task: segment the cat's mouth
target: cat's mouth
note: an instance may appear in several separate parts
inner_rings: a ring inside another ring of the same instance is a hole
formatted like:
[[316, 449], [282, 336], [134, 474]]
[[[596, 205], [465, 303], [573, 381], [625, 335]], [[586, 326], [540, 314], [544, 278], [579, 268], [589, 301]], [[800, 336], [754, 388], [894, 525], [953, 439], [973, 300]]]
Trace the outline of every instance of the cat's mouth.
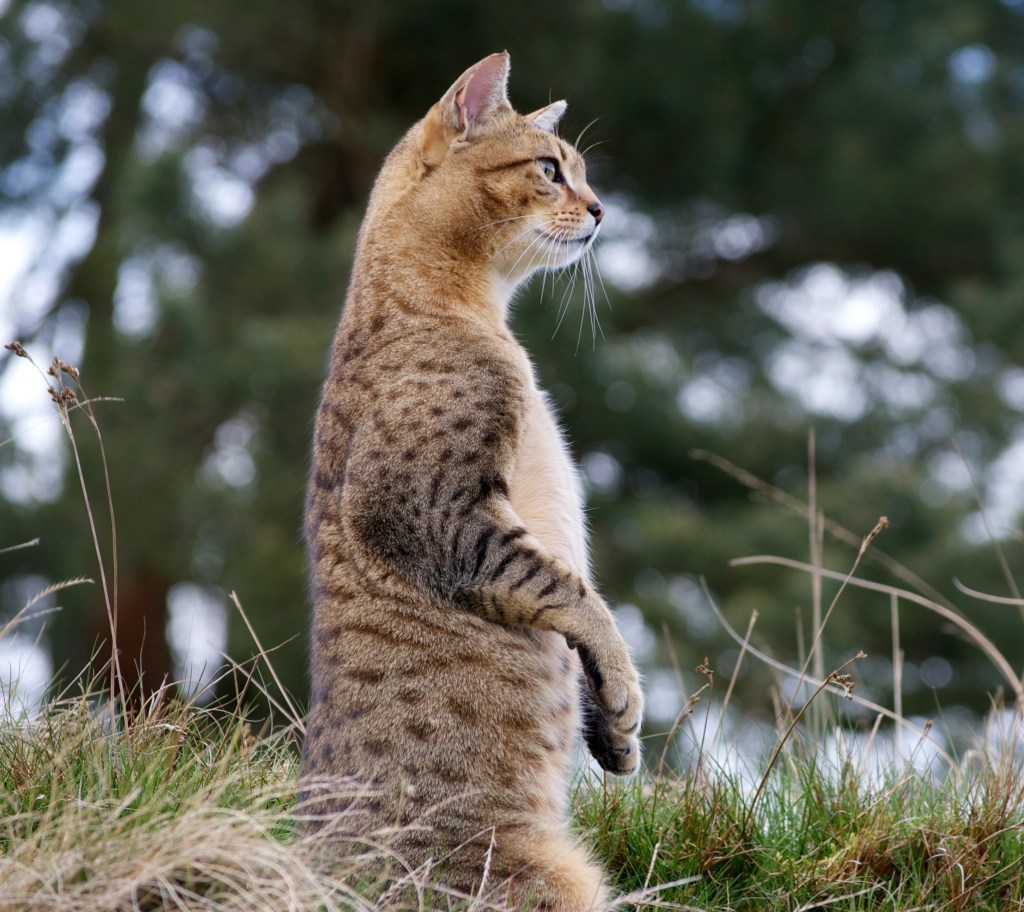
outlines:
[[585, 246], [591, 242], [598, 234], [596, 229], [588, 234], [578, 237], [567, 237], [555, 236], [538, 229], [538, 234], [545, 240], [569, 248], [575, 248]]

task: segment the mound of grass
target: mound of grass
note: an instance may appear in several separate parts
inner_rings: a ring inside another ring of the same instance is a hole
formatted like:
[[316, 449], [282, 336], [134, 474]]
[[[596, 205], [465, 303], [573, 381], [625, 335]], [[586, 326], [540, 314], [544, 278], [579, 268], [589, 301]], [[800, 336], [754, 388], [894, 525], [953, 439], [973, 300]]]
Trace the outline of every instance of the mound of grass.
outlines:
[[[356, 846], [343, 862], [328, 866], [318, 862], [296, 811], [297, 754], [290, 734], [256, 738], [238, 717], [162, 700], [113, 728], [107, 706], [97, 699], [53, 701], [32, 719], [7, 717], [0, 724], [0, 908], [5, 912], [125, 910], [343, 910], [493, 908], [484, 898], [457, 899], [429, 882], [429, 871], [409, 872], [373, 844]], [[905, 768], [869, 785], [852, 767], [823, 775], [815, 760], [788, 750], [757, 797], [749, 783], [699, 766], [690, 775], [646, 775], [622, 786], [582, 775], [574, 795], [575, 818], [622, 891], [634, 895], [625, 905], [711, 910], [994, 910], [1024, 909], [1024, 768], [1011, 754], [995, 762], [981, 756], [939, 779]]]

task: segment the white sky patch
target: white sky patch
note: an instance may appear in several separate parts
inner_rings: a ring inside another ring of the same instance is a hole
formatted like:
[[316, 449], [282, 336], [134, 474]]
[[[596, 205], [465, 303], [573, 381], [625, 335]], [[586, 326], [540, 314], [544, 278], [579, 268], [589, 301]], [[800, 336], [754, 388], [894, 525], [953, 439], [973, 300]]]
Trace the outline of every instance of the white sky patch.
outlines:
[[795, 400], [807, 411], [813, 414], [830, 416], [846, 421], [854, 421], [864, 416], [870, 401], [861, 380], [860, 363], [842, 346], [812, 346], [796, 341], [787, 341], [777, 347], [768, 361], [768, 373], [778, 390]]
[[767, 247], [774, 238], [774, 232], [768, 222], [746, 213], [740, 213], [730, 216], [708, 228], [707, 232], [713, 249], [720, 258], [732, 261], [741, 260]]
[[37, 645], [33, 637], [16, 632], [0, 639], [0, 705], [16, 715], [29, 714], [39, 706], [45, 694], [46, 687], [53, 673], [52, 659], [44, 644]]
[[36, 45], [36, 56], [41, 64], [51, 70], [57, 67], [64, 59], [72, 45], [68, 32], [68, 20], [58, 6], [36, 1], [25, 6], [19, 21], [23, 34]]
[[776, 229], [772, 219], [758, 217], [748, 213], [731, 213], [712, 203], [699, 201], [672, 215], [662, 214], [656, 218], [633, 209], [624, 197], [611, 197], [607, 202], [607, 215], [602, 224], [602, 241], [597, 251], [598, 262], [605, 278], [627, 293], [647, 287], [666, 276], [675, 281], [704, 277], [714, 271], [716, 261], [739, 261], [769, 247], [775, 239]]
[[[73, 204], [57, 222], [33, 214], [3, 222], [0, 235], [0, 345], [21, 334], [34, 332], [59, 290], [59, 276], [69, 263], [84, 256], [94, 242], [99, 210], [92, 203]], [[60, 494], [67, 456], [63, 430], [47, 393], [46, 382], [26, 360], [14, 359], [0, 378], [0, 411], [11, 424], [12, 445], [18, 457], [0, 472], [0, 492], [13, 503], [27, 505], [36, 502], [53, 502]], [[72, 364], [81, 359], [85, 314], [78, 308], [64, 306], [51, 319], [53, 352], [28, 343], [25, 348], [44, 371], [55, 353]]]
[[180, 245], [166, 244], [153, 248], [140, 250], [123, 261], [120, 267], [114, 297], [114, 323], [119, 332], [130, 337], [142, 337], [154, 331], [160, 312], [159, 302], [161, 289], [175, 296], [187, 295], [195, 289], [201, 270], [200, 260]]
[[737, 359], [726, 358], [715, 361], [705, 370], [698, 373], [681, 387], [677, 395], [676, 404], [681, 413], [695, 422], [725, 427], [734, 427], [740, 424], [745, 416], [744, 400], [750, 388], [750, 372], [748, 367]]
[[589, 486], [603, 493], [610, 493], [619, 489], [623, 479], [623, 470], [619, 461], [609, 454], [602, 451], [592, 451], [583, 456], [582, 463], [584, 479]]
[[998, 61], [994, 52], [988, 46], [980, 44], [974, 44], [960, 48], [952, 53], [947, 60], [947, 67], [950, 75], [956, 82], [972, 85], [978, 85], [990, 80], [995, 73]]
[[72, 206], [54, 227], [53, 246], [54, 258], [58, 260], [62, 268], [72, 261], [77, 261], [86, 255], [92, 247], [95, 240], [99, 217], [99, 207], [91, 201]]
[[603, 278], [625, 292], [633, 292], [649, 286], [657, 279], [659, 272], [657, 264], [642, 242], [627, 238], [601, 240], [596, 252], [599, 267]]
[[638, 661], [646, 661], [651, 658], [655, 644], [655, 635], [645, 623], [643, 613], [636, 605], [626, 603], [616, 606], [614, 614], [617, 628], [630, 648], [632, 654]]
[[141, 101], [145, 120], [138, 134], [138, 145], [144, 157], [152, 159], [180, 145], [203, 119], [206, 111], [206, 104], [202, 93], [196, 88], [193, 76], [185, 66], [170, 60], [161, 60], [150, 70], [150, 81]]
[[656, 234], [655, 222], [650, 216], [631, 209], [623, 198], [612, 197], [606, 201], [606, 212], [596, 253], [599, 267], [604, 278], [626, 292], [635, 291], [648, 286], [658, 279], [660, 271], [649, 250], [649, 244]]
[[91, 191], [102, 170], [106, 158], [98, 146], [90, 142], [84, 142], [77, 145], [69, 152], [66, 160], [50, 190], [51, 199], [59, 206], [71, 205], [74, 200], [80, 199]]
[[[987, 468], [979, 481], [983, 488], [983, 498], [988, 521], [987, 526], [980, 510], [968, 516], [961, 525], [961, 534], [970, 542], [980, 544], [989, 541], [993, 534], [1000, 539], [1021, 528], [1021, 518], [1024, 511], [1024, 423], [1017, 428], [1010, 446], [993, 462]], [[961, 464], [961, 471], [966, 473]]]
[[256, 478], [256, 466], [252, 451], [259, 426], [257, 417], [250, 412], [244, 411], [222, 424], [216, 431], [213, 445], [209, 450], [200, 469], [200, 477], [216, 488], [247, 488]]
[[228, 625], [227, 610], [223, 596], [219, 591], [190, 582], [182, 582], [172, 587], [168, 595], [168, 620], [166, 633], [175, 661], [178, 680], [187, 693], [200, 693], [209, 686], [223, 662], [222, 654], [226, 649]]
[[[772, 351], [767, 366], [768, 376], [780, 391], [794, 398], [809, 412], [851, 421], [861, 418], [876, 401], [898, 415], [925, 408], [937, 397], [941, 383], [965, 379], [977, 365], [963, 325], [951, 308], [930, 301], [908, 308], [903, 283], [891, 272], [879, 272], [863, 278], [851, 278], [832, 264], [818, 264], [787, 283], [764, 283], [755, 294], [758, 306], [788, 330], [794, 338]], [[890, 363], [863, 363], [856, 352], [865, 346], [882, 350]]]
[[[861, 280], [850, 280], [841, 270], [830, 264], [819, 264], [806, 270], [794, 281], [783, 283], [766, 283], [757, 290], [756, 297], [759, 306], [798, 337], [814, 342], [862, 345], [880, 336], [887, 336], [906, 329], [906, 317], [901, 301], [904, 290], [902, 282], [892, 273], [880, 272]], [[920, 355], [920, 348], [910, 353], [911, 359]]]
[[109, 115], [112, 102], [108, 94], [88, 79], [78, 79], [70, 83], [64, 91], [57, 125], [61, 133], [70, 143], [83, 144], [92, 141], [96, 133]]
[[157, 322], [158, 310], [157, 298], [150, 268], [142, 257], [131, 257], [122, 262], [119, 272], [114, 297], [113, 322], [118, 331], [124, 335], [131, 337], [141, 337], [152, 331]]
[[674, 671], [665, 669], [654, 669], [647, 673], [642, 681], [645, 703], [645, 715], [649, 724], [663, 726], [666, 731], [683, 706], [682, 689]]
[[[0, 490], [11, 503], [26, 505], [35, 502], [51, 502], [59, 496], [67, 457], [64, 445], [64, 431], [51, 403], [44, 378], [24, 359], [16, 358], [9, 364], [0, 380], [0, 400], [4, 414], [11, 426], [12, 442], [17, 448], [18, 458], [10, 465], [0, 469]], [[43, 369], [51, 359], [29, 345], [25, 347]]]
[[229, 228], [241, 222], [250, 212], [255, 200], [255, 195], [251, 185], [226, 169], [217, 164], [216, 155], [209, 149], [198, 147], [188, 153], [185, 158], [185, 167], [192, 183], [193, 198], [198, 210], [205, 218], [218, 227]]
[[708, 637], [716, 630], [718, 625], [713, 613], [708, 607], [707, 598], [702, 588], [694, 578], [687, 576], [673, 576], [667, 585], [667, 594], [670, 602], [680, 613], [690, 634], [699, 637]]
[[1000, 397], [1007, 406], [1017, 411], [1024, 412], [1024, 369], [1017, 367], [1011, 367], [1002, 371], [997, 378], [998, 389]]
[[0, 219], [0, 331], [4, 342], [10, 341], [19, 327], [21, 313], [15, 311], [15, 291], [32, 266], [44, 242], [46, 235], [46, 223], [42, 218], [25, 215]]

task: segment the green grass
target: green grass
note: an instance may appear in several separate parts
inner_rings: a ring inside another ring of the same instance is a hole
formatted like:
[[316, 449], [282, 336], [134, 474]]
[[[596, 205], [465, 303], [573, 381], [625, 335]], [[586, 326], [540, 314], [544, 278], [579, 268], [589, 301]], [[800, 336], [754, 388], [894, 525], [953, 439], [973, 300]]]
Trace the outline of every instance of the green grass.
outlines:
[[665, 892], [661, 898], [691, 907], [719, 910], [890, 910], [904, 912], [914, 909], [987, 910], [998, 912], [1024, 908], [1021, 858], [1024, 854], [1024, 772], [1019, 761], [951, 771], [937, 781], [925, 774], [894, 770], [880, 782], [867, 785], [851, 768], [823, 776], [813, 762], [793, 757], [773, 775], [749, 823], [750, 791], [730, 778], [666, 777], [635, 783], [624, 789], [584, 788], [575, 805], [579, 821], [595, 834], [595, 842], [623, 890], [692, 876], [693, 882]]
[[[290, 734], [255, 739], [237, 716], [161, 701], [113, 732], [104, 703], [85, 698], [52, 702], [32, 720], [8, 717], [0, 723], [0, 910], [299, 910], [440, 908], [452, 903], [428, 892], [429, 872], [406, 873], [371, 845], [356, 847], [348, 861], [325, 872], [304, 838], [295, 813], [297, 754]], [[646, 890], [647, 902], [701, 910], [1008, 910], [1024, 908], [1024, 770], [1020, 759], [976, 757], [938, 778], [903, 768], [868, 786], [852, 767], [824, 772], [793, 742], [780, 754], [752, 811], [753, 788], [726, 774], [708, 774], [704, 763], [687, 775], [646, 775], [621, 786], [582, 776], [573, 796], [576, 819], [622, 892]], [[394, 889], [401, 874], [408, 889]], [[481, 900], [460, 907], [486, 908]]]

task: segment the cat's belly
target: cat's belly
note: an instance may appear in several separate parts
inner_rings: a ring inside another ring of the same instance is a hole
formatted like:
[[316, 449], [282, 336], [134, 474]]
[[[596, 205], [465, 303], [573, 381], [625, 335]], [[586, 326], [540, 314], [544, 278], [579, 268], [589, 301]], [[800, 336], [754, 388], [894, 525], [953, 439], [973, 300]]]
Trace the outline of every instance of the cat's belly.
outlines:
[[562, 435], [543, 393], [534, 389], [524, 416], [519, 448], [512, 472], [509, 495], [512, 506], [529, 532], [542, 542], [552, 554], [568, 564], [587, 581], [591, 582], [583, 501], [579, 472], [573, 463]]

